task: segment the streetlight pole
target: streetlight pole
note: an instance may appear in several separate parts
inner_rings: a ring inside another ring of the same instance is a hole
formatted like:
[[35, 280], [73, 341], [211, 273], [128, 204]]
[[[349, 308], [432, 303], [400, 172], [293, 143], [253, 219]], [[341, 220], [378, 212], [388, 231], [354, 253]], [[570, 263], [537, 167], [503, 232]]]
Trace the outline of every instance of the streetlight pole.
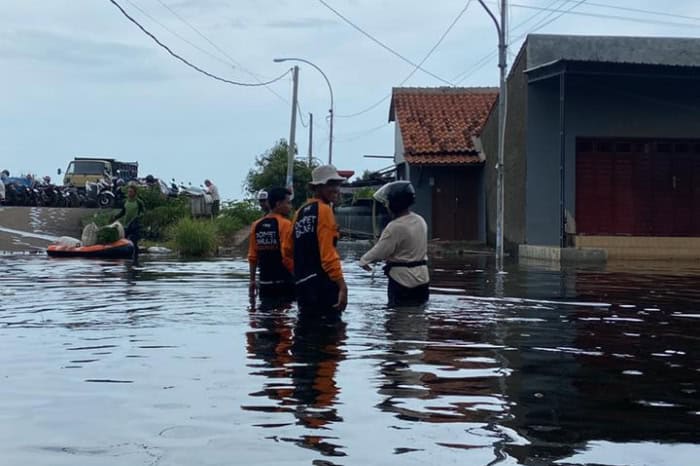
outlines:
[[310, 168], [312, 166], [313, 152], [313, 113], [309, 113], [309, 133], [308, 156], [308, 164]]
[[329, 141], [328, 164], [332, 164], [333, 129], [334, 117], [334, 99], [332, 87], [328, 78], [324, 72], [315, 64], [305, 59], [290, 57], [283, 58], [276, 58], [272, 60], [277, 63], [288, 61], [296, 61], [308, 64], [317, 70], [323, 77], [328, 85], [330, 96], [329, 123]]
[[286, 181], [286, 187], [291, 191], [293, 197], [293, 173], [295, 154], [295, 143], [296, 123], [297, 105], [298, 83], [299, 67], [294, 65], [293, 70], [293, 80], [292, 103], [291, 114], [290, 135], [288, 143], [288, 159]]
[[507, 32], [507, 11], [506, 0], [500, 0], [500, 14], [501, 12], [500, 24], [496, 17], [486, 5], [483, 0], [478, 0], [494, 22], [498, 33], [498, 44], [500, 77], [499, 84], [498, 111], [498, 149], [496, 169], [497, 180], [496, 247], [496, 265], [499, 272], [503, 271], [504, 245], [504, 173], [505, 169], [504, 156], [505, 128], [506, 124], [506, 106], [507, 94], [506, 79], [507, 57], [506, 30]]

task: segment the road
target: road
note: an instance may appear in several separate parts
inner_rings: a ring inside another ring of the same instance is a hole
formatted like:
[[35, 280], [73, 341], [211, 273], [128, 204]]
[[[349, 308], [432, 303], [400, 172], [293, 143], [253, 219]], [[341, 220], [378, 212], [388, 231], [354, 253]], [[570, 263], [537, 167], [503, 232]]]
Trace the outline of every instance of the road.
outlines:
[[23, 207], [0, 207], [0, 252], [30, 252], [44, 249], [55, 237], [68, 236], [80, 238], [81, 234], [80, 219], [97, 211], [97, 209], [75, 208]]

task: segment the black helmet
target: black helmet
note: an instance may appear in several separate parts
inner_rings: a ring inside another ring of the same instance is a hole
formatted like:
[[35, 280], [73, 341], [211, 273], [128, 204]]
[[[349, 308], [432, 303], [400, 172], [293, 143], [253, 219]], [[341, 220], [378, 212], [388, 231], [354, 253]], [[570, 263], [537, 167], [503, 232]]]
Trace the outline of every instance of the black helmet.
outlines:
[[373, 196], [376, 200], [384, 204], [393, 212], [399, 212], [411, 206], [415, 202], [416, 192], [410, 181], [400, 180], [402, 181], [395, 181], [382, 186]]

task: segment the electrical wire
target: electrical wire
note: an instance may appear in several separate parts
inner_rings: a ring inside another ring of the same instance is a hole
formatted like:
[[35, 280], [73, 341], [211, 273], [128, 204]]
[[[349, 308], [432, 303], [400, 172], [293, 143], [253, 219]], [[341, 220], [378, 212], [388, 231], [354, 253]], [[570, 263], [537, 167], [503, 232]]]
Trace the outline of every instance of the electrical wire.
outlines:
[[[423, 65], [433, 53], [441, 44], [454, 27], [466, 12], [473, 0], [468, 0], [465, 5], [459, 13], [454, 19], [438, 40], [423, 58], [418, 65], [418, 66], [413, 69], [410, 74], [397, 85], [402, 86], [418, 71], [419, 67]], [[351, 114], [341, 115], [335, 115], [339, 118], [352, 118], [368, 112], [372, 110], [390, 98], [393, 95], [390, 93], [378, 101], [362, 110]]]
[[124, 0], [143, 15], [148, 18], [153, 22], [157, 24], [162, 28], [167, 31], [174, 36], [185, 42], [194, 48], [207, 55], [217, 61], [226, 65], [227, 67], [232, 65], [219, 57], [204, 49], [189, 40], [170, 28], [155, 18], [136, 4], [129, 0]]
[[[174, 16], [186, 25], [198, 35], [211, 45], [216, 50], [226, 58], [233, 65], [253, 78], [256, 82], [261, 82], [261, 79], [259, 75], [247, 69], [236, 60], [221, 47], [214, 42], [189, 21], [181, 15], [174, 9], [162, 0], [157, 0], [157, 2], [170, 12]], [[265, 86], [270, 93], [274, 95], [282, 101], [288, 104], [290, 102], [273, 89], [267, 86]]]
[[[680, 19], [684, 19], [694, 21], [700, 21], [700, 17], [683, 15], [651, 10], [629, 7], [625, 7], [607, 4], [591, 2], [586, 3], [590, 6], [621, 11], [659, 16]], [[566, 3], [570, 3], [578, 0], [562, 0]]]
[[[628, 22], [633, 22], [645, 24], [659, 25], [692, 28], [697, 28], [698, 26], [693, 24], [676, 22], [655, 20], [625, 16], [588, 12], [569, 12], [569, 14], [578, 16], [598, 18], [601, 19], [616, 20]], [[566, 10], [558, 9], [550, 9], [529, 5], [513, 3], [511, 5], [516, 8], [544, 11], [552, 11], [557, 13], [566, 12]]]
[[580, 6], [588, 0], [578, 0], [578, 3], [575, 4], [568, 9], [562, 12], [558, 15], [553, 17], [547, 21], [543, 21], [537, 24], [529, 33], [533, 33], [538, 31], [542, 29], [566, 14], [571, 13], [575, 9]]
[[452, 86], [452, 83], [433, 73], [427, 70], [385, 44], [357, 25], [350, 20], [337, 10], [330, 5], [324, 0], [318, 0], [319, 2], [349, 25], [365, 36], [378, 45], [398, 58], [445, 84]]
[[122, 6], [114, 0], [107, 0], [111, 3], [131, 22], [139, 28], [142, 32], [148, 36], [162, 48], [166, 50], [169, 54], [189, 67], [210, 78], [232, 85], [248, 87], [256, 87], [269, 85], [282, 79], [291, 72], [288, 70], [283, 74], [269, 81], [256, 83], [248, 83], [230, 80], [216, 75], [205, 70], [193, 64], [173, 51], [166, 45], [158, 39], [155, 35], [150, 32], [124, 10]]
[[[536, 22], [532, 29], [519, 35], [507, 44], [510, 45], [516, 43], [531, 33], [537, 28], [537, 30], [541, 29], [545, 26], [539, 26], [547, 21], [546, 25], [551, 24], [554, 20], [547, 22], [551, 16], [557, 12], [559, 7], [563, 6], [567, 0], [554, 0], [545, 7], [540, 9], [534, 14], [513, 28], [513, 30], [519, 29], [543, 13], [547, 13], [537, 22]], [[454, 79], [458, 84], [470, 77], [487, 65], [493, 58], [497, 57], [497, 50], [489, 53], [473, 64]], [[558, 2], [563, 2], [556, 8], [550, 8]], [[560, 14], [555, 20], [560, 18], [564, 14]], [[572, 0], [574, 1], [581, 2], [581, 0]], [[575, 7], [581, 4], [579, 2]], [[567, 12], [570, 13], [573, 8]]]

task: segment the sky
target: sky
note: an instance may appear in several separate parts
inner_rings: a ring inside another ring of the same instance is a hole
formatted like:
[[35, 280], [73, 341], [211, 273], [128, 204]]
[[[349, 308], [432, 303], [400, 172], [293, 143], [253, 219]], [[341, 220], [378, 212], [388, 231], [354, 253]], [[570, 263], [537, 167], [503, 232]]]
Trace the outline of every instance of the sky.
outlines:
[[[199, 184], [207, 177], [216, 183], [224, 200], [245, 198], [243, 183], [256, 158], [282, 139], [289, 139], [291, 110], [291, 74], [266, 87], [235, 86], [207, 77], [175, 59], [123, 16], [109, 0], [0, 0], [0, 167], [17, 174], [55, 175], [76, 156], [100, 156], [140, 162], [140, 174]], [[394, 125], [388, 122], [391, 86], [497, 86], [496, 33], [493, 23], [476, 0], [173, 0], [116, 0], [125, 10], [169, 48], [203, 70], [229, 80], [250, 83], [271, 80], [288, 70], [294, 63], [273, 63], [275, 57], [298, 57], [312, 62], [324, 71], [333, 87], [335, 112], [332, 162], [341, 170], [377, 170], [391, 165], [391, 160], [363, 157], [367, 155], [394, 155]], [[509, 66], [528, 33], [700, 37], [700, 3], [696, 0], [509, 0]], [[299, 157], [308, 156], [308, 112], [314, 115], [312, 154], [324, 163], [328, 161], [328, 128], [329, 90], [320, 72], [300, 62], [299, 95], [300, 114], [296, 134]], [[385, 46], [381, 46], [337, 16], [328, 5]], [[427, 55], [457, 18], [457, 22], [434, 51]], [[346, 117], [378, 103], [374, 108], [354, 117]], [[427, 73], [414, 67], [428, 55], [422, 67]], [[497, 2], [490, 0], [485, 3], [495, 11]]]

